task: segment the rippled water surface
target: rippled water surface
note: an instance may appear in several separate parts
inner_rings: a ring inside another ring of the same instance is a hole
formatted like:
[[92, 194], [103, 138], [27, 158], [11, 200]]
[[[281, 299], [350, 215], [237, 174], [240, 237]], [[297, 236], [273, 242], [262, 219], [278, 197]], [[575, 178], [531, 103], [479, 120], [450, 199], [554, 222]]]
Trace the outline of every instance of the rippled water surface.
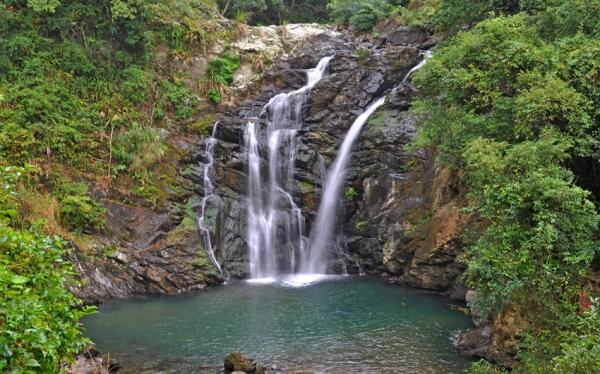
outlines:
[[232, 351], [241, 351], [261, 362], [274, 364], [292, 371], [319, 371], [327, 373], [456, 373], [468, 366], [469, 361], [457, 354], [450, 343], [454, 332], [470, 327], [469, 318], [462, 313], [450, 310], [445, 300], [436, 296], [398, 286], [388, 285], [379, 279], [344, 277], [345, 278], [325, 281], [305, 287], [285, 287], [278, 284], [252, 284], [240, 282], [182, 297], [166, 297], [110, 303], [100, 308], [100, 313], [87, 317], [83, 321], [88, 334], [102, 352], [112, 352], [130, 372], [142, 372], [141, 367], [161, 367], [178, 372], [196, 372], [199, 367], [220, 369], [225, 355]]

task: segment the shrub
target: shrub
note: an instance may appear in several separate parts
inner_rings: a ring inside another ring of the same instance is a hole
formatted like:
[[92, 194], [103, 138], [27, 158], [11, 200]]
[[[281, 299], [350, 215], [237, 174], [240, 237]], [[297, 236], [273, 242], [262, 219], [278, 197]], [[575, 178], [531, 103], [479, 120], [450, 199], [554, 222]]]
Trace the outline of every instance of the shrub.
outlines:
[[375, 11], [371, 5], [365, 3], [355, 14], [350, 17], [350, 24], [355, 27], [358, 31], [365, 32], [371, 30], [375, 25], [377, 21], [377, 17]]
[[192, 117], [196, 112], [196, 106], [198, 102], [198, 99], [188, 87], [185, 82], [181, 81], [174, 83], [167, 81], [163, 81], [163, 86], [165, 90], [167, 98], [168, 98], [171, 105], [176, 119], [180, 121], [184, 121]]
[[19, 373], [57, 373], [64, 362], [82, 349], [89, 341], [82, 336], [79, 326], [79, 318], [92, 312], [92, 308], [87, 308], [68, 291], [67, 284], [74, 274], [70, 265], [62, 259], [63, 244], [59, 239], [41, 236], [34, 231], [18, 231], [0, 224], [0, 261], [3, 265], [0, 269], [0, 352], [0, 371]]
[[345, 198], [349, 201], [353, 201], [358, 195], [358, 192], [352, 187], [347, 187], [344, 193]]
[[218, 104], [222, 101], [222, 97], [220, 92], [219, 90], [215, 88], [211, 88], [208, 92], [208, 97], [213, 103]]
[[226, 53], [221, 57], [217, 57], [209, 61], [207, 68], [207, 74], [208, 78], [212, 81], [226, 86], [230, 85], [233, 81], [235, 73], [240, 66], [240, 60], [239, 56], [230, 53]]
[[66, 196], [61, 201], [60, 210], [59, 214], [62, 225], [73, 231], [82, 232], [90, 232], [102, 229], [105, 223], [104, 218], [105, 209], [100, 204], [86, 195], [75, 195], [73, 196]]
[[164, 153], [164, 145], [157, 129], [149, 127], [145, 127], [139, 124], [135, 123], [132, 127], [118, 136], [115, 142], [113, 152], [115, 159], [125, 167], [129, 168], [132, 172], [145, 172], [151, 166], [160, 160]]
[[150, 86], [150, 77], [147, 71], [136, 65], [129, 67], [123, 71], [124, 80], [121, 86], [123, 96], [133, 104], [139, 104], [147, 100]]

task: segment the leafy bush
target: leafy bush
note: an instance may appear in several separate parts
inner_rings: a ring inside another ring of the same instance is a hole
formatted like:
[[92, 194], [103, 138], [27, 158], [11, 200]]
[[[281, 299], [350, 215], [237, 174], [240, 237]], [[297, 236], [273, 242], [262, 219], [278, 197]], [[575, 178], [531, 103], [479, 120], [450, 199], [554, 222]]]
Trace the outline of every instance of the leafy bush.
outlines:
[[26, 225], [19, 216], [19, 181], [31, 168], [0, 167], [0, 179], [4, 185], [0, 193], [0, 371], [14, 373], [53, 373], [58, 372], [63, 363], [81, 350], [88, 341], [81, 334], [79, 327], [79, 318], [93, 311], [87, 308], [69, 292], [67, 286], [74, 274], [70, 265], [62, 259], [64, 243], [60, 239], [47, 237], [40, 234], [33, 228], [29, 230], [19, 230], [10, 226], [18, 224], [21, 228]]
[[471, 285], [480, 291], [477, 308], [484, 312], [497, 311], [510, 304], [526, 304], [538, 311], [536, 316], [530, 317], [554, 320], [562, 316], [597, 251], [593, 238], [599, 219], [594, 206], [588, 199], [589, 193], [573, 185], [573, 175], [559, 164], [565, 159], [570, 145], [554, 132], [545, 132], [540, 140], [524, 142], [513, 146], [482, 139], [471, 142], [465, 154], [467, 177], [472, 190], [475, 209], [489, 224], [476, 244], [468, 250], [469, 266], [466, 273]]
[[218, 104], [222, 101], [222, 96], [219, 90], [215, 88], [211, 88], [208, 92], [208, 97], [213, 103]]
[[68, 291], [67, 282], [74, 274], [71, 267], [62, 258], [62, 242], [55, 238], [44, 237], [34, 232], [19, 231], [0, 224], [0, 264], [0, 306], [0, 370], [7, 372], [39, 373], [56, 373], [64, 362], [80, 351], [88, 341], [81, 334], [79, 327], [79, 318], [93, 311], [85, 306]]
[[572, 328], [566, 330], [561, 333], [560, 354], [553, 358], [551, 362], [552, 372], [556, 374], [565, 373], [595, 373], [600, 371], [600, 307], [596, 299], [591, 308], [582, 315], [577, 318]]
[[345, 198], [349, 201], [354, 201], [354, 199], [358, 196], [358, 192], [352, 187], [347, 187], [344, 193]]
[[115, 142], [113, 153], [117, 161], [134, 172], [144, 172], [152, 165], [160, 160], [164, 153], [164, 145], [157, 129], [140, 125], [136, 123], [132, 127], [118, 136]]
[[404, 2], [393, 0], [369, 0], [365, 1], [353, 0], [331, 0], [327, 6], [332, 20], [337, 23], [344, 24], [348, 23], [355, 27], [358, 31], [369, 31], [375, 26], [376, 22], [392, 14], [395, 9]]
[[61, 200], [60, 213], [61, 224], [73, 231], [80, 232], [90, 232], [102, 229], [105, 223], [104, 216], [105, 210], [100, 204], [86, 195], [77, 195], [73, 196], [66, 196]]
[[283, 25], [287, 23], [296, 23], [323, 22], [327, 20], [327, 14], [326, 7], [328, 0], [217, 0], [221, 13], [238, 22], [250, 22], [254, 25], [273, 25], [271, 24]]
[[239, 56], [230, 53], [226, 53], [221, 57], [217, 57], [209, 61], [207, 68], [207, 74], [209, 79], [214, 82], [219, 83], [226, 86], [230, 85], [233, 81], [235, 73], [240, 66], [240, 60]]
[[[467, 283], [478, 291], [477, 307], [484, 313], [492, 314], [503, 310], [508, 305], [527, 312], [527, 328], [523, 333], [516, 373], [584, 373], [600, 371], [597, 347], [597, 319], [589, 314], [578, 316], [577, 296], [585, 289], [585, 280], [593, 261], [598, 259], [597, 230], [600, 217], [594, 204], [600, 196], [596, 175], [600, 167], [598, 126], [600, 113], [594, 105], [600, 98], [597, 82], [600, 57], [597, 1], [481, 1], [443, 0], [433, 17], [445, 33], [468, 28], [448, 39], [412, 80], [421, 92], [411, 111], [420, 120], [418, 145], [434, 145], [439, 153], [439, 161], [454, 169], [459, 179], [458, 183], [469, 192], [469, 210], [481, 219], [481, 224], [471, 229], [472, 242], [465, 255]], [[479, 363], [470, 372], [495, 372], [496, 368]], [[593, 197], [583, 186], [592, 186]]]
[[490, 363], [483, 360], [473, 363], [471, 367], [467, 371], [466, 369], [466, 374], [498, 374], [507, 373], [506, 371], [496, 367]]
[[365, 4], [355, 14], [350, 17], [350, 24], [355, 27], [358, 31], [365, 32], [371, 30], [375, 25], [377, 21], [377, 16], [373, 7], [369, 4]]
[[173, 83], [164, 80], [163, 85], [167, 97], [172, 107], [176, 119], [180, 121], [184, 121], [192, 117], [196, 112], [196, 107], [198, 99], [189, 88], [184, 81], [180, 81]]
[[132, 103], [136, 105], [142, 103], [148, 99], [149, 89], [151, 79], [150, 74], [145, 70], [138, 66], [133, 65], [123, 70], [123, 75], [125, 79], [122, 83], [121, 87], [123, 96]]
[[15, 167], [11, 166], [4, 167], [0, 167], [0, 184], [3, 188], [0, 188], [0, 224], [4, 224], [6, 225], [17, 222], [18, 217], [19, 203], [17, 197], [18, 194], [17, 189], [17, 184], [19, 181], [26, 173], [26, 168]]

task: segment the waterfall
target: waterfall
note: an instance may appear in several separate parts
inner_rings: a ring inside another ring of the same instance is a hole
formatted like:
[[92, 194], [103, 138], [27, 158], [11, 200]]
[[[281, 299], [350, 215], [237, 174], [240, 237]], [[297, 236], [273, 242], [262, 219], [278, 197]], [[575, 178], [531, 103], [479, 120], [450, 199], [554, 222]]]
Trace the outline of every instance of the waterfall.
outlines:
[[[266, 132], [261, 139], [257, 121], [248, 121], [245, 132], [245, 142], [248, 166], [248, 232], [247, 241], [249, 249], [250, 271], [251, 278], [268, 280], [283, 272], [294, 273], [298, 266], [298, 261], [307, 257], [306, 248], [305, 224], [301, 209], [294, 201], [292, 194], [296, 187], [294, 181], [294, 165], [296, 154], [296, 133], [302, 126], [302, 110], [308, 93], [323, 76], [329, 62], [334, 56], [322, 58], [316, 67], [307, 71], [307, 84], [296, 91], [276, 95], [262, 108], [259, 118], [266, 118]], [[262, 176], [261, 153], [267, 151], [268, 161], [268, 174]]]
[[197, 224], [204, 237], [205, 249], [210, 260], [219, 271], [220, 275], [223, 273], [222, 268], [216, 258], [211, 238], [211, 233], [206, 223], [206, 210], [207, 204], [211, 199], [220, 199], [215, 193], [215, 188], [211, 177], [214, 172], [214, 147], [217, 142], [216, 135], [218, 124], [218, 122], [214, 124], [211, 137], [206, 139], [205, 152], [207, 158], [207, 162], [204, 167], [203, 174], [203, 179], [204, 197], [202, 198], [200, 207], [201, 211], [197, 220]]
[[429, 50], [422, 51], [422, 53], [423, 59], [409, 71], [405, 76], [402, 81], [404, 84], [413, 73], [421, 68], [427, 63], [428, 59], [432, 57], [433, 53], [433, 52]]
[[[279, 94], [270, 99], [260, 112], [259, 119], [265, 118], [266, 128], [261, 132], [258, 121], [248, 121], [245, 132], [245, 142], [248, 166], [248, 209], [247, 226], [251, 282], [266, 283], [274, 281], [282, 274], [288, 274], [283, 280], [283, 285], [302, 286], [323, 279], [328, 269], [328, 254], [336, 248], [333, 236], [337, 222], [337, 209], [346, 171], [351, 157], [352, 147], [368, 119], [385, 101], [385, 97], [376, 100], [354, 121], [343, 142], [334, 163], [324, 179], [321, 201], [309, 240], [305, 235], [305, 223], [301, 208], [295, 202], [292, 194], [296, 188], [294, 180], [294, 165], [296, 154], [296, 135], [303, 125], [302, 112], [308, 93], [323, 76], [331, 57], [324, 57], [315, 68], [307, 71], [307, 82], [305, 86], [292, 92]], [[431, 56], [431, 52], [423, 51], [423, 60], [408, 72], [401, 83], [406, 82], [412, 73], [421, 68]], [[323, 158], [319, 157], [321, 168], [324, 171]]]
[[[352, 146], [359, 135], [363, 126], [378, 107], [384, 104], [385, 96], [371, 104], [353, 123], [344, 140], [324, 185], [324, 190], [311, 237], [309, 250], [307, 256], [300, 269], [301, 274], [324, 274], [327, 270], [327, 255], [329, 251], [336, 244], [332, 241], [336, 224], [338, 199], [344, 182], [345, 172], [351, 156]], [[405, 83], [411, 75], [425, 65], [432, 54], [431, 50], [421, 51], [423, 59], [406, 74], [401, 83]], [[362, 271], [357, 261], [360, 273]]]
[[353, 144], [359, 135], [362, 127], [379, 106], [383, 105], [385, 101], [385, 96], [372, 104], [355, 120], [347, 134], [327, 178], [322, 198], [314, 227], [315, 229], [311, 238], [310, 249], [307, 260], [303, 265], [301, 269], [301, 273], [310, 274], [321, 274], [326, 272], [327, 268], [327, 260], [326, 256], [328, 247], [332, 245], [331, 240], [336, 222], [338, 198], [344, 182], [345, 172], [350, 159]]

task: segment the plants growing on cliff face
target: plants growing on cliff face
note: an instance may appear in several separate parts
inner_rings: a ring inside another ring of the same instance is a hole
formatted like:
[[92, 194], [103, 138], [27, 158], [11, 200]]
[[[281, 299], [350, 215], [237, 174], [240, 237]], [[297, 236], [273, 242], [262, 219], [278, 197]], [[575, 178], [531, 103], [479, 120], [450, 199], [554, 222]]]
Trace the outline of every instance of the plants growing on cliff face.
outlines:
[[345, 195], [346, 200], [350, 201], [354, 201], [355, 199], [358, 195], [358, 193], [355, 188], [351, 187], [347, 187], [344, 192], [344, 197]]
[[327, 0], [218, 0], [217, 2], [222, 14], [228, 17], [239, 21], [241, 12], [245, 15], [244, 22], [250, 22], [255, 25], [268, 25], [272, 24], [281, 25], [286, 24], [286, 20], [292, 23], [322, 22], [327, 20], [327, 15], [326, 8]]
[[363, 32], [369, 31], [375, 26], [376, 22], [390, 15], [395, 8], [404, 3], [403, 1], [389, 0], [370, 0], [366, 1], [348, 0], [331, 0], [327, 6], [332, 20], [341, 24], [350, 24], [357, 30]]
[[207, 68], [207, 76], [209, 80], [210, 89], [208, 91], [208, 96], [211, 101], [217, 104], [221, 102], [223, 94], [222, 95], [223, 88], [228, 86], [233, 82], [235, 73], [241, 64], [239, 56], [231, 53], [224, 53], [221, 57], [217, 57], [209, 61]]
[[79, 352], [89, 342], [81, 334], [79, 327], [79, 319], [93, 310], [86, 307], [67, 290], [67, 282], [74, 274], [70, 266], [62, 258], [62, 250], [63, 244], [59, 239], [46, 237], [33, 231], [19, 231], [0, 224], [0, 306], [0, 366], [0, 370], [7, 372], [25, 372], [55, 373], [70, 356]]
[[[431, 60], [413, 78], [421, 93], [413, 107], [413, 114], [422, 119], [418, 144], [437, 146], [441, 162], [453, 167], [469, 191], [470, 209], [483, 219], [479, 239], [468, 248], [465, 258], [468, 267], [466, 272], [470, 285], [478, 291], [478, 308], [492, 315], [510, 304], [526, 311], [529, 323], [520, 353], [522, 360], [515, 371], [526, 373], [585, 372], [598, 363], [598, 353], [594, 351], [590, 331], [577, 313], [579, 307], [576, 302], [592, 263], [600, 255], [595, 239], [599, 218], [597, 209], [592, 202], [600, 197], [600, 190], [589, 174], [600, 167], [598, 152], [600, 114], [594, 104], [598, 102], [600, 92], [589, 83], [598, 80], [600, 17], [593, 2], [560, 0], [545, 2], [477, 2], [472, 14], [464, 19], [467, 2], [459, 0], [443, 0], [435, 17], [443, 17], [454, 26], [445, 29], [453, 32], [467, 25], [473, 29], [455, 35], [442, 45]], [[561, 13], [563, 18], [578, 17], [577, 27], [566, 27], [556, 15]], [[578, 349], [586, 355], [585, 359], [567, 362]], [[585, 161], [586, 169], [577, 165]]]
[[473, 141], [465, 152], [467, 182], [472, 188], [471, 196], [474, 209], [488, 224], [479, 241], [467, 251], [469, 266], [466, 273], [471, 285], [481, 292], [477, 307], [484, 313], [501, 311], [506, 305], [527, 305], [538, 312], [530, 318], [556, 321], [569, 312], [571, 301], [580, 286], [588, 268], [597, 251], [593, 238], [599, 219], [594, 206], [588, 199], [590, 194], [573, 184], [573, 175], [559, 164], [567, 157], [568, 144], [564, 143], [559, 135], [549, 132], [536, 141], [527, 141], [513, 146], [488, 140], [480, 139]]
[[73, 355], [79, 352], [88, 341], [81, 334], [79, 327], [79, 318], [94, 311], [86, 307], [68, 291], [67, 282], [72, 281], [73, 272], [70, 265], [62, 259], [64, 244], [60, 239], [42, 235], [35, 227], [27, 228], [19, 215], [19, 203], [20, 183], [29, 170], [23, 168], [0, 167], [0, 179], [4, 183], [0, 193], [0, 264], [0, 370], [4, 372], [27, 373], [55, 373]]

